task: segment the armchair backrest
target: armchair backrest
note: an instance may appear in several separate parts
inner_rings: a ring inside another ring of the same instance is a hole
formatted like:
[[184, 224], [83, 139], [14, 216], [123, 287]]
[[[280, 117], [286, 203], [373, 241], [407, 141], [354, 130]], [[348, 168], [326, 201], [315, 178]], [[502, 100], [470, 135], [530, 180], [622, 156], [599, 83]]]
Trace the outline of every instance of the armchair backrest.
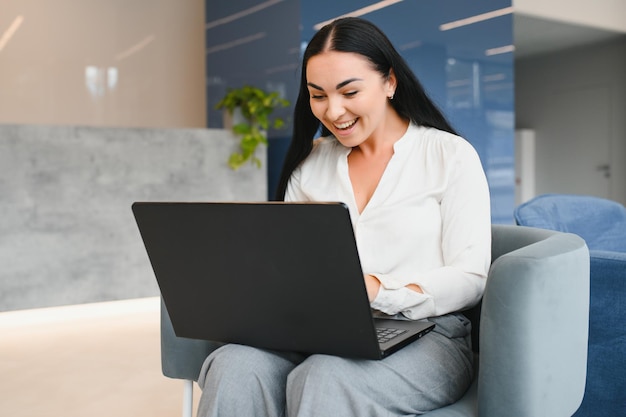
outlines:
[[515, 221], [519, 225], [548, 229], [577, 234], [585, 240], [590, 250], [601, 250], [621, 252], [626, 252], [626, 207], [612, 200], [587, 195], [545, 194], [536, 197], [518, 206], [514, 212]]

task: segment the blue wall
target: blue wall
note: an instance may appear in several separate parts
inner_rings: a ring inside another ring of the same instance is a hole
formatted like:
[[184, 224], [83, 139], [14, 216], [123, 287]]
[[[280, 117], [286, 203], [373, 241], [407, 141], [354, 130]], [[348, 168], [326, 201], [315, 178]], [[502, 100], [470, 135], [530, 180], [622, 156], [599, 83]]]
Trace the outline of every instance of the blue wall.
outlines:
[[[413, 69], [434, 101], [438, 104], [462, 136], [474, 145], [481, 157], [490, 185], [492, 200], [492, 218], [494, 223], [511, 223], [514, 204], [514, 105], [513, 52], [487, 56], [486, 50], [513, 45], [512, 14], [507, 14], [447, 31], [439, 30], [442, 24], [510, 7], [512, 0], [442, 0], [431, 2], [406, 0], [362, 16], [378, 25], [385, 32]], [[312, 0], [252, 1], [206, 0], [207, 87], [209, 127], [221, 127], [221, 114], [212, 108], [228, 88], [249, 83], [280, 92], [293, 103], [297, 95], [301, 51], [316, 31], [313, 25], [376, 3], [371, 0]], [[268, 171], [271, 191], [275, 188], [283, 156], [289, 140], [290, 126], [287, 130], [269, 132]], [[289, 118], [292, 109], [284, 109], [280, 115]]]

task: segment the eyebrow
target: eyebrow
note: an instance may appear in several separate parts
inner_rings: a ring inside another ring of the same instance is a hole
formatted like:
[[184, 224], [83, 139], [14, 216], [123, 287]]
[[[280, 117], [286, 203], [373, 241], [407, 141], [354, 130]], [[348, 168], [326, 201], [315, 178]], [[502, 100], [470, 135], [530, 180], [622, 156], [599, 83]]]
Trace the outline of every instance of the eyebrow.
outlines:
[[[363, 81], [362, 79], [358, 78], [353, 78], [343, 81], [336, 85], [336, 89], [338, 90], [347, 85], [355, 81]], [[309, 82], [308, 81], [307, 85], [315, 89], [322, 91], [324, 91], [325, 90], [321, 87], [313, 83]]]

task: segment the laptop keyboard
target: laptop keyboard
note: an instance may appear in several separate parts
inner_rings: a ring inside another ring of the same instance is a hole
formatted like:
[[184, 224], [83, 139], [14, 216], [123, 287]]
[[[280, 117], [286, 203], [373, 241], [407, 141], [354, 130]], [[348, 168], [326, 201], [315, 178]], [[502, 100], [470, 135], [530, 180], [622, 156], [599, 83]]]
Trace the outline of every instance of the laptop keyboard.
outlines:
[[377, 335], [378, 341], [379, 343], [383, 343], [387, 342], [400, 335], [406, 332], [406, 330], [393, 328], [377, 328]]

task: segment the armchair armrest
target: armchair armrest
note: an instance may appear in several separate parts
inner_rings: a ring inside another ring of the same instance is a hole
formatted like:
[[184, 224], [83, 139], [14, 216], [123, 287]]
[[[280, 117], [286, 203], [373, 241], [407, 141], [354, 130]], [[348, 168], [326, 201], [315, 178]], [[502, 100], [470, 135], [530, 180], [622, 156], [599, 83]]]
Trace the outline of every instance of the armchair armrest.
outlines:
[[478, 414], [482, 417], [500, 417], [505, 415], [534, 417], [543, 416], [560, 417], [571, 416], [580, 404], [585, 386], [589, 308], [589, 277], [590, 263], [589, 252], [584, 240], [576, 235], [556, 232], [546, 232], [553, 234], [545, 239], [505, 254], [496, 259], [491, 268], [482, 304], [480, 336], [480, 364], [478, 380]]
[[165, 376], [173, 378], [197, 381], [203, 362], [210, 353], [222, 345], [221, 343], [201, 340], [177, 337], [174, 332], [167, 310], [161, 299], [161, 351], [162, 371]]

